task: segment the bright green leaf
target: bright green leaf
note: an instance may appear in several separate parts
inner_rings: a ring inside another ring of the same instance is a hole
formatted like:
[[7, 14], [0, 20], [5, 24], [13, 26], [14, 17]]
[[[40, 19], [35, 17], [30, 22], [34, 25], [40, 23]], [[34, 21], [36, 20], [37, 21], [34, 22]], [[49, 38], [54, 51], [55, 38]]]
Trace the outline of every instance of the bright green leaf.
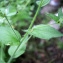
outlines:
[[[49, 0], [43, 0], [42, 3], [42, 7], [46, 5], [51, 1]], [[35, 2], [39, 5], [41, 1], [40, 1]]]
[[[0, 41], [1, 41], [1, 43], [3, 43], [4, 44], [7, 45], [7, 44], [12, 44], [13, 45], [13, 44], [18, 44], [21, 38], [20, 34], [18, 33], [18, 31], [14, 30], [14, 32], [13, 31], [10, 27], [6, 27], [6, 26], [4, 27], [4, 26], [2, 26], [0, 27]], [[15, 35], [15, 34], [17, 34]], [[18, 35], [16, 36], [16, 35]], [[15, 33], [14, 33], [15, 32]]]
[[[20, 47], [17, 51], [14, 56], [14, 58], [16, 58], [23, 54], [25, 52], [26, 46], [27, 45], [23, 45], [23, 47]], [[12, 56], [14, 52], [18, 46], [19, 45], [15, 46], [11, 46], [8, 51], [9, 55]]]
[[15, 7], [11, 5], [9, 5], [6, 10], [6, 14], [7, 16], [11, 16], [16, 15], [17, 11]]
[[32, 28], [30, 32], [29, 30], [29, 34], [30, 34], [36, 37], [43, 39], [50, 39], [55, 37], [59, 37], [63, 36], [63, 34], [58, 31], [50, 26], [51, 25], [46, 25], [40, 24], [42, 25], [37, 25]]
[[[26, 45], [27, 41], [31, 38], [29, 37], [28, 39], [28, 35], [21, 44], [17, 51], [16, 50], [15, 55], [14, 52], [17, 48], [18, 46], [19, 45], [14, 46], [10, 46], [9, 50], [8, 51], [9, 55], [12, 56], [14, 54], [14, 58], [16, 58], [23, 54], [25, 51], [26, 47], [27, 43]], [[22, 40], [22, 39], [21, 38], [21, 40]]]

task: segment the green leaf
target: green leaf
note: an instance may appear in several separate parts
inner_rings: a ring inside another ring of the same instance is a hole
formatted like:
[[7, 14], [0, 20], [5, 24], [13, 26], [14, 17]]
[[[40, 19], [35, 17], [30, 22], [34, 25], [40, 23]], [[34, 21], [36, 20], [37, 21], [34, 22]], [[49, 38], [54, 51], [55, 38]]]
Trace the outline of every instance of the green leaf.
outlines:
[[61, 16], [59, 20], [59, 23], [63, 25], [63, 16]]
[[0, 58], [0, 63], [5, 63], [3, 59], [2, 61]]
[[[19, 48], [15, 54], [13, 58], [17, 58], [18, 57], [24, 53], [26, 48], [26, 45], [23, 45], [23, 47], [19, 47]], [[19, 45], [14, 45], [16, 46], [11, 46], [8, 51], [9, 55], [12, 56], [14, 52], [18, 46]]]
[[26, 23], [26, 20], [29, 21], [31, 20], [31, 18], [29, 14], [30, 13], [25, 10], [22, 10], [20, 11], [15, 15], [11, 17], [11, 19], [13, 22], [17, 22], [18, 21], [22, 22], [22, 21]]
[[15, 6], [9, 5], [6, 10], [6, 12], [5, 12], [7, 16], [12, 16], [16, 15], [17, 11]]
[[[26, 47], [27, 43], [26, 45], [27, 41], [31, 38], [29, 37], [28, 39], [28, 35], [21, 44], [17, 51], [16, 50], [15, 55], [14, 52], [17, 48], [19, 45], [14, 46], [10, 46], [10, 48], [8, 50], [9, 55], [12, 56], [14, 54], [14, 57], [12, 58], [16, 58], [23, 54], [25, 51]], [[22, 39], [21, 38], [21, 40], [22, 40]]]
[[[5, 57], [5, 52], [4, 52], [2, 47], [0, 48], [0, 58], [1, 60], [4, 60]], [[2, 46], [2, 45], [1, 45]]]
[[[6, 27], [6, 26], [4, 27], [4, 26], [2, 26], [0, 27], [0, 41], [1, 41], [1, 43], [3, 43], [3, 44], [7, 45], [8, 43], [9, 45], [15, 45], [15, 44], [18, 44], [21, 38], [20, 34], [18, 33], [18, 31], [14, 30], [14, 32], [13, 31], [10, 27]], [[15, 34], [17, 34], [15, 35]], [[16, 35], [18, 35], [16, 36]], [[15, 32], [15, 33], [14, 33]]]
[[32, 28], [31, 31], [27, 31], [29, 32], [29, 34], [42, 39], [50, 39], [55, 37], [59, 37], [63, 36], [63, 34], [58, 31], [50, 26], [51, 25], [47, 25], [41, 24], [42, 25], [37, 25]]
[[60, 8], [58, 12], [58, 16], [60, 17], [63, 16], [62, 9]]
[[[41, 7], [45, 6], [46, 5], [51, 1], [49, 0], [43, 0], [42, 2], [42, 6]], [[35, 2], [39, 5], [41, 1], [40, 1]]]
[[54, 15], [54, 14], [49, 13], [45, 14], [57, 22], [59, 21], [59, 17]]
[[63, 49], [63, 42], [58, 42], [58, 44], [57, 44], [60, 49]]

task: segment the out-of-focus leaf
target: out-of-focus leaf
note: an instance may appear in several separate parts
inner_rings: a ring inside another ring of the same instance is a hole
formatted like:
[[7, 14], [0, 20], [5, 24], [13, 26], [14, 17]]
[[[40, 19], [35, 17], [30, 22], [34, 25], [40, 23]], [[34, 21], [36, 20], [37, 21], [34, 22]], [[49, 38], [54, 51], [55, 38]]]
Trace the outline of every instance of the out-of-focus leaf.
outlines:
[[59, 17], [54, 15], [55, 14], [48, 13], [45, 15], [49, 16], [49, 17], [57, 22], [59, 21]]
[[1, 44], [0, 53], [0, 58], [2, 61], [5, 57], [5, 54], [3, 50], [2, 46]]
[[5, 63], [3, 59], [2, 61], [0, 58], [0, 63]]
[[13, 6], [9, 5], [11, 6], [6, 7], [8, 8], [4, 10], [7, 12], [5, 12], [7, 16], [12, 16], [16, 14], [17, 13], [17, 9]]
[[[49, 0], [42, 0], [42, 7], [46, 5], [51, 1]], [[41, 1], [40, 1], [35, 2], [39, 5]]]
[[58, 12], [58, 16], [60, 17], [63, 16], [62, 9], [60, 8]]
[[58, 42], [58, 47], [61, 49], [63, 49], [63, 42]]

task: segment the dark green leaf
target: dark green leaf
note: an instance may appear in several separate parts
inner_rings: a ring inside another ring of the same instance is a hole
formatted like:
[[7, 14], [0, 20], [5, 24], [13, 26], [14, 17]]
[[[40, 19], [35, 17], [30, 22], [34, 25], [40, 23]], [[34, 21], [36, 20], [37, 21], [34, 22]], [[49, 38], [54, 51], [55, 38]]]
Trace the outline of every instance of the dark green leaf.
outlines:
[[63, 42], [58, 42], [58, 47], [61, 49], [63, 49]]

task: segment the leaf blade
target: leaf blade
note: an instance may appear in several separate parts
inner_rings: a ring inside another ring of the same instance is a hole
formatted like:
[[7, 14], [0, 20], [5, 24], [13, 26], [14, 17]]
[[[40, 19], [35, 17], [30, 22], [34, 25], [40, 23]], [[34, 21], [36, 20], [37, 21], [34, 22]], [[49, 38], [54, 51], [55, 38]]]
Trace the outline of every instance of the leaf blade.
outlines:
[[14, 30], [18, 37], [18, 40], [17, 38], [13, 31], [10, 27], [8, 27], [4, 26], [6, 27], [2, 26], [0, 28], [0, 39], [1, 43], [6, 44], [4, 45], [11, 44], [12, 45], [20, 43], [19, 42], [19, 41], [21, 38], [20, 33], [19, 35], [18, 31]]
[[63, 36], [63, 34], [58, 31], [50, 26], [51, 25], [46, 25], [40, 24], [42, 25], [37, 25], [32, 28], [31, 32], [29, 31], [28, 30], [29, 34], [42, 39], [49, 39], [57, 37], [59, 37]]
[[[41, 7], [45, 6], [46, 5], [51, 1], [49, 0], [43, 0], [42, 3]], [[39, 5], [41, 1], [40, 1], [35, 2]]]

